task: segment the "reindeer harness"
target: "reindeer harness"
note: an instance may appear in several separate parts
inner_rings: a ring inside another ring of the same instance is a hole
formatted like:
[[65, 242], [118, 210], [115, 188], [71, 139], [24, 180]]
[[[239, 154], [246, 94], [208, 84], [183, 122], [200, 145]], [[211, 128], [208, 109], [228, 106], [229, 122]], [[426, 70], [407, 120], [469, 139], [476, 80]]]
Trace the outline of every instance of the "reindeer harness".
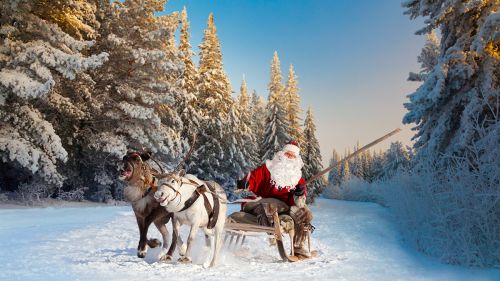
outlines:
[[[174, 191], [176, 195], [170, 202], [174, 200], [180, 194], [178, 190], [181, 188], [184, 183], [192, 185], [197, 186], [193, 193], [191, 195], [184, 203], [183, 208], [179, 212], [186, 210], [192, 206], [200, 196], [203, 196], [204, 204], [208, 217], [207, 229], [212, 229], [216, 225], [218, 218], [220, 206], [220, 202], [215, 189], [209, 182], [205, 182], [200, 185], [196, 182], [187, 178], [188, 182], [181, 181], [179, 188], [177, 190], [169, 184], [162, 184], [168, 187]], [[212, 195], [212, 197], [214, 204], [213, 209], [210, 203], [206, 194], [207, 192], [206, 187]]]

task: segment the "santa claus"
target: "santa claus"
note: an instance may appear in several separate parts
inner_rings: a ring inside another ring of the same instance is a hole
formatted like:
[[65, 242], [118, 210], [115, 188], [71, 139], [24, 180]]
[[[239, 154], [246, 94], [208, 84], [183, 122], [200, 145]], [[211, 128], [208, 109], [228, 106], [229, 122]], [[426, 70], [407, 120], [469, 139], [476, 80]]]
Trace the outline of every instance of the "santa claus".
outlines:
[[303, 162], [301, 158], [299, 144], [295, 141], [291, 141], [286, 144], [282, 150], [275, 153], [273, 159], [264, 161], [266, 162], [249, 173], [243, 179], [238, 181], [237, 189], [246, 189], [263, 198], [273, 198], [278, 199], [290, 206], [304, 207], [305, 203], [306, 191], [304, 184], [306, 182], [302, 178], [302, 172]]
[[292, 218], [294, 222], [296, 236], [295, 241], [295, 253], [305, 256], [310, 256], [309, 252], [304, 248], [305, 235], [304, 228], [309, 227], [312, 219], [312, 213], [306, 205], [306, 198], [307, 194], [305, 184], [301, 170], [303, 166], [303, 162], [300, 155], [300, 149], [297, 141], [290, 141], [279, 151], [269, 160], [249, 173], [242, 179], [237, 182], [237, 188], [247, 190], [263, 198], [255, 202], [247, 203], [242, 206], [242, 211], [232, 214], [231, 217], [236, 221], [244, 223], [255, 223], [263, 225], [268, 224], [264, 210], [263, 204], [273, 204], [278, 207], [278, 213]]

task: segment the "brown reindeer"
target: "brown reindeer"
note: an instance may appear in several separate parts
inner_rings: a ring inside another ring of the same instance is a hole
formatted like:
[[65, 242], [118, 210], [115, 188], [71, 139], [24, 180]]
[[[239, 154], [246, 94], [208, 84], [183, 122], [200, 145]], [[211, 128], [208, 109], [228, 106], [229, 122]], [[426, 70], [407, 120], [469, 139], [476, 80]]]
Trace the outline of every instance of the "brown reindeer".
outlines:
[[[169, 242], [169, 234], [166, 225], [173, 215], [169, 213], [153, 198], [157, 187], [157, 181], [154, 175], [158, 173], [146, 162], [150, 157], [150, 153], [128, 152], [123, 158], [122, 167], [120, 171], [120, 179], [128, 183], [124, 190], [124, 196], [127, 201], [131, 202], [137, 222], [140, 236], [137, 251], [137, 256], [143, 259], [146, 255], [148, 247], [155, 248], [162, 244], [158, 239], [147, 239], [147, 233], [149, 227], [153, 222], [163, 237], [163, 246], [165, 250]], [[164, 253], [159, 260], [170, 261], [177, 241], [176, 235], [172, 237], [172, 242], [165, 256]]]

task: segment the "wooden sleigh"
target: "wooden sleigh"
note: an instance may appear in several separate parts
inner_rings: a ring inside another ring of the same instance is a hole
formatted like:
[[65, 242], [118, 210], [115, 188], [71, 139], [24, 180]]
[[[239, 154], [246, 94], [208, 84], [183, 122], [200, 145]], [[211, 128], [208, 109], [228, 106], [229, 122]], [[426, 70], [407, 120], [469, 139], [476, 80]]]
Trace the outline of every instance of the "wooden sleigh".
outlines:
[[[245, 242], [247, 236], [268, 235], [272, 246], [276, 245], [277, 249], [282, 260], [286, 262], [294, 262], [309, 258], [304, 256], [296, 255], [295, 256], [293, 244], [295, 233], [293, 222], [290, 216], [284, 215], [279, 216], [276, 205], [272, 204], [265, 204], [264, 208], [269, 221], [271, 222], [272, 226], [265, 226], [254, 224], [243, 223], [237, 222], [230, 216], [226, 219], [225, 228], [224, 244], [229, 248], [233, 248], [242, 247]], [[308, 247], [312, 257], [316, 256], [316, 251], [311, 251], [310, 246], [310, 231], [308, 228], [306, 232]], [[288, 217], [290, 219], [282, 219]]]
[[[239, 223], [231, 219], [230, 215], [226, 221], [225, 226], [226, 233], [224, 240], [224, 244], [226, 244], [229, 238], [229, 248], [235, 243], [233, 247], [235, 247], [243, 245], [247, 236], [254, 235], [258, 235], [263, 233], [275, 238], [279, 254], [284, 261], [294, 262], [305, 258], [294, 254], [293, 243], [295, 233], [293, 227], [288, 227], [284, 225], [277, 211], [277, 207], [270, 204], [265, 208], [266, 214], [273, 222], [273, 226], [269, 227], [251, 224]], [[306, 181], [304, 185], [321, 177], [334, 168], [338, 167], [343, 163], [384, 140], [401, 131], [402, 130], [398, 128], [364, 146], [353, 153], [347, 156], [321, 171]], [[310, 238], [311, 232], [309, 229], [305, 229], [308, 246], [312, 257], [316, 256], [316, 251], [311, 251], [310, 246]], [[234, 203], [239, 203], [235, 201]]]

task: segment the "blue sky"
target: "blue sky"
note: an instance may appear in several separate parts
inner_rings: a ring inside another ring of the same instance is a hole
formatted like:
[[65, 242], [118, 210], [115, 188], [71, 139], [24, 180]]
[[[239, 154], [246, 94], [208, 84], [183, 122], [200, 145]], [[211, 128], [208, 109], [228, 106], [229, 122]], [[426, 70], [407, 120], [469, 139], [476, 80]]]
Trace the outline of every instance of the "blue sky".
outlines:
[[[406, 111], [402, 104], [407, 101], [406, 95], [418, 88], [418, 83], [405, 81], [409, 72], [420, 70], [416, 59], [426, 39], [413, 33], [424, 25], [422, 19], [411, 20], [406, 16], [399, 0], [361, 0], [357, 1], [299, 0], [218, 0], [170, 0], [166, 6], [166, 12], [180, 10], [186, 5], [191, 26], [191, 43], [196, 53], [202, 38], [208, 15], [213, 12], [222, 48], [224, 66], [237, 95], [243, 74], [250, 90], [254, 90], [267, 99], [267, 85], [269, 81], [270, 64], [274, 50], [278, 51], [281, 62], [283, 77], [287, 77], [289, 64], [293, 63], [298, 77], [303, 115], [308, 107], [312, 107], [317, 127], [316, 134], [320, 143], [324, 164], [328, 162], [333, 148], [342, 153], [359, 142], [365, 144], [397, 127], [405, 129], [397, 137], [391, 138], [410, 145], [411, 126], [402, 126], [401, 120]], [[391, 142], [387, 141], [375, 149], [386, 149]]]

